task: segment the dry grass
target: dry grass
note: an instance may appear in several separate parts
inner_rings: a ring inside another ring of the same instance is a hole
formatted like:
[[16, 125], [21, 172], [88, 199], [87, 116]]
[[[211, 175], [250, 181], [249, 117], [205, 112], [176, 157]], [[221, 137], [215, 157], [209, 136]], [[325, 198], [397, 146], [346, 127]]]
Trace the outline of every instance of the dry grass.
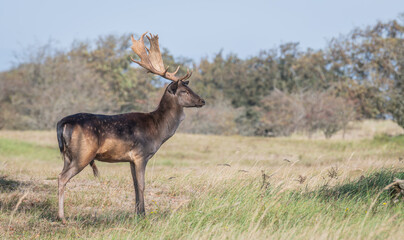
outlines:
[[[404, 129], [399, 126], [394, 122], [390, 120], [366, 120], [358, 122], [350, 122], [347, 127], [346, 133], [344, 135], [342, 130], [338, 131], [337, 133], [332, 136], [332, 139], [348, 139], [346, 140], [373, 139], [376, 135], [384, 134], [392, 136], [400, 134], [404, 134]], [[323, 132], [318, 132], [312, 136], [312, 139], [325, 139]], [[305, 134], [296, 134], [292, 137], [297, 138], [306, 138]]]
[[404, 177], [404, 161], [398, 160], [404, 157], [404, 137], [368, 136], [385, 132], [389, 134], [398, 134], [402, 129], [391, 127], [391, 123], [381, 122], [366, 122], [356, 126], [355, 135], [352, 139], [308, 139], [297, 136], [290, 138], [263, 138], [232, 136], [228, 137], [178, 134], [166, 143], [149, 163], [146, 172], [146, 218], [137, 218], [134, 213], [134, 193], [128, 164], [111, 164], [97, 163], [101, 175], [99, 179], [93, 178], [91, 169], [87, 168], [67, 184], [65, 209], [68, 223], [65, 227], [56, 219], [57, 209], [57, 177], [63, 165], [57, 149], [55, 132], [33, 131], [25, 132], [0, 130], [0, 237], [14, 239], [28, 238], [49, 239], [53, 238], [140, 239], [226, 238], [283, 239], [344, 239], [351, 238], [366, 239], [371, 238], [398, 239], [404, 235], [404, 203], [393, 204], [388, 201], [389, 195], [383, 193], [375, 200], [377, 193], [395, 177]]

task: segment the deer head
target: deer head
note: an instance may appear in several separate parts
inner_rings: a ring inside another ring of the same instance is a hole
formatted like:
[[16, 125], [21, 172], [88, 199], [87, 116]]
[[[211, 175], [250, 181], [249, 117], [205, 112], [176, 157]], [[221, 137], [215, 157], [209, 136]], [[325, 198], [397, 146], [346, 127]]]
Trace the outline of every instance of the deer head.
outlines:
[[[180, 77], [176, 76], [176, 74], [180, 67], [179, 65], [174, 72], [168, 72], [169, 67], [165, 67], [163, 61], [159, 47], [158, 35], [146, 35], [148, 32], [144, 32], [139, 40], [135, 40], [133, 36], [131, 37], [132, 43], [131, 49], [140, 57], [140, 61], [136, 61], [131, 56], [131, 60], [147, 70], [149, 72], [155, 74], [173, 82], [168, 85], [166, 92], [172, 95], [172, 97], [176, 98], [179, 105], [183, 107], [201, 107], [205, 105], [205, 101], [201, 98], [188, 87], [189, 81], [185, 81], [191, 77], [192, 73], [188, 69], [186, 74]], [[145, 47], [144, 38], [145, 34], [148, 39], [150, 43], [150, 48]]]

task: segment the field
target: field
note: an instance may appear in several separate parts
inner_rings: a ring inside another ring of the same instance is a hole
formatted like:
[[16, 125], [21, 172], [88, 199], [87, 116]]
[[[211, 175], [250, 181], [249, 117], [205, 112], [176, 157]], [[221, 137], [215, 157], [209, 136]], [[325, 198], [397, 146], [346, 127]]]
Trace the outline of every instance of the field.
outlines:
[[269, 138], [230, 136], [214, 136], [177, 134], [165, 144], [148, 164], [146, 172], [146, 217], [137, 217], [134, 213], [135, 199], [129, 164], [111, 164], [97, 162], [100, 178], [94, 177], [89, 166], [67, 184], [65, 206], [67, 225], [62, 225], [57, 219], [57, 177], [63, 165], [58, 149], [54, 131], [0, 131], [0, 238], [5, 239], [167, 239], [401, 239], [404, 234], [404, 202], [392, 203], [387, 191], [381, 190], [396, 177], [404, 179], [404, 137], [401, 129], [390, 122], [371, 122], [354, 123], [343, 140], [340, 134], [328, 141], [317, 135], [310, 139], [298, 135], [287, 138]]

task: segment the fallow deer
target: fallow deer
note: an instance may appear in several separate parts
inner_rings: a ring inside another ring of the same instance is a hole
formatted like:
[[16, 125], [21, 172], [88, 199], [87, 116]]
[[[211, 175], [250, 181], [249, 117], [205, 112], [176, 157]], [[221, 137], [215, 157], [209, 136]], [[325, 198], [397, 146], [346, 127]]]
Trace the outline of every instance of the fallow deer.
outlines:
[[[117, 115], [103, 115], [84, 113], [80, 113], [63, 118], [57, 124], [57, 137], [60, 151], [64, 161], [64, 167], [58, 178], [58, 195], [59, 203], [58, 216], [65, 224], [64, 207], [64, 192], [67, 182], [90, 164], [95, 175], [99, 174], [94, 160], [113, 163], [118, 162], [129, 162], [136, 196], [136, 212], [141, 215], [145, 214], [144, 194], [145, 186], [145, 170], [148, 160], [157, 152], [161, 145], [173, 135], [184, 118], [184, 107], [202, 107], [206, 102], [189, 88], [187, 79], [191, 77], [192, 73], [188, 71], [185, 75], [180, 77], [176, 76], [178, 69], [174, 72], [167, 72], [169, 67], [165, 68], [160, 51], [157, 35], [149, 35], [145, 32], [138, 41], [132, 37], [132, 50], [139, 56], [140, 61], [131, 60], [150, 72], [172, 81], [167, 87], [156, 110], [149, 113], [142, 113], [136, 112]], [[150, 48], [145, 47], [144, 35], [149, 39]]]

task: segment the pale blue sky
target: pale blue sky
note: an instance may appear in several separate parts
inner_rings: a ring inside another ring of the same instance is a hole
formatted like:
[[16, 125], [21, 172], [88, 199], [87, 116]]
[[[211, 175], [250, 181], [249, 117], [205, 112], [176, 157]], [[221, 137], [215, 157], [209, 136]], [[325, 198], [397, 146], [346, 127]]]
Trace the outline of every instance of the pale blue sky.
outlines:
[[182, 56], [198, 60], [202, 57], [211, 56], [223, 48], [225, 54], [232, 52], [243, 58], [257, 54], [261, 50], [265, 50], [290, 41], [300, 42], [303, 49], [309, 47], [317, 49], [325, 47], [326, 41], [341, 34], [346, 34], [355, 27], [361, 27], [371, 24], [375, 24], [377, 20], [387, 20], [396, 19], [399, 13], [404, 11], [404, 0], [340, 0], [336, 1], [316, 0], [250, 0], [246, 1], [230, 0], [209, 0], [199, 1], [181, 0], [159, 1], [116, 0], [112, 1], [78, 0], [61, 1], [53, 0], [0, 0], [0, 71], [8, 69], [14, 60], [13, 53], [22, 53], [22, 48], [36, 44], [45, 44], [50, 39], [57, 41], [57, 47], [67, 49], [75, 39], [82, 40], [94, 40], [98, 35], [151, 32], [159, 34], [161, 45], [169, 49], [174, 56]]

